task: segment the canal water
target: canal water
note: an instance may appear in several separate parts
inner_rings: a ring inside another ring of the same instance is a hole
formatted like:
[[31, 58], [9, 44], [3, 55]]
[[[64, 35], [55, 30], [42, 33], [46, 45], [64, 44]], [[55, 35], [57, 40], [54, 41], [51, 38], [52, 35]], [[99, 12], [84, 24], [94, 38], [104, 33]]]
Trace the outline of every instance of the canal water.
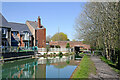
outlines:
[[70, 77], [77, 66], [80, 62], [80, 60], [75, 60], [75, 56], [73, 55], [69, 56], [65, 56], [59, 57], [60, 56], [54, 57], [48, 57], [46, 58], [42, 57], [35, 59], [25, 59], [14, 61], [4, 62], [6, 63], [1, 64], [2, 68], [1, 70], [2, 74], [2, 78], [70, 78]]

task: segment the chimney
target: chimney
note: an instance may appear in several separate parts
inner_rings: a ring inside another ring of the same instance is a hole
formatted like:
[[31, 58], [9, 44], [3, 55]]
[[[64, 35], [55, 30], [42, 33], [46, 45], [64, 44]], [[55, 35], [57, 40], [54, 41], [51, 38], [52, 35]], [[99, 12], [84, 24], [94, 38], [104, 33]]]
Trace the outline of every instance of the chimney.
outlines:
[[39, 15], [38, 17], [38, 28], [42, 27], [41, 26], [41, 20]]

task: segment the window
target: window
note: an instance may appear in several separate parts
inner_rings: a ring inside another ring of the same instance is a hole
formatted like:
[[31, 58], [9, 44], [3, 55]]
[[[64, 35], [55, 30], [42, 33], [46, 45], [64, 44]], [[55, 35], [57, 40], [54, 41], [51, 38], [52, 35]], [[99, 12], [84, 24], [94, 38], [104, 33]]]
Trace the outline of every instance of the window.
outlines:
[[6, 32], [6, 38], [8, 38], [8, 32]]
[[8, 32], [7, 28], [2, 28], [2, 37], [4, 38], [8, 38]]
[[29, 40], [29, 32], [28, 31], [24, 31], [25, 37], [24, 35], [24, 40]]
[[2, 34], [5, 34], [5, 28], [2, 28]]

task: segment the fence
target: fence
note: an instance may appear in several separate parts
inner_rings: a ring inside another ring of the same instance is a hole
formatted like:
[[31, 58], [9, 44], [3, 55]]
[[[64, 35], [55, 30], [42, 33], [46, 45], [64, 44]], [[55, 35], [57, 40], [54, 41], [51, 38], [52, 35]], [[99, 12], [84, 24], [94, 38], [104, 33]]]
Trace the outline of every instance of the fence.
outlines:
[[51, 52], [61, 52], [59, 51], [64, 52], [70, 52], [71, 49], [69, 48], [48, 48], [50, 49], [44, 48], [38, 48], [38, 52], [48, 52], [46, 51]]
[[12, 47], [14, 46], [8, 47], [1, 47], [0, 45], [0, 50], [1, 54], [3, 52], [17, 52], [27, 50], [33, 50], [33, 48], [31, 47], [25, 48], [27, 47]]
[[[0, 47], [0, 52], [16, 52], [28, 50], [34, 50], [33, 47], [27, 47], [29, 48], [23, 47], [15, 47], [11, 46], [13, 47]], [[61, 52], [59, 51], [64, 52], [71, 52], [71, 49], [69, 48], [48, 48], [50, 49], [44, 48], [38, 48], [38, 52]]]

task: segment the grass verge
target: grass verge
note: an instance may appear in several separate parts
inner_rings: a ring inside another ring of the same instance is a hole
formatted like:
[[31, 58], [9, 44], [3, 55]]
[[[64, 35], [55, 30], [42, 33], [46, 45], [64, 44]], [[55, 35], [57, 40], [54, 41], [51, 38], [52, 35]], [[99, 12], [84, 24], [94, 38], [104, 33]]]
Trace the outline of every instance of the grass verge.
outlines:
[[71, 78], [88, 78], [91, 73], [94, 74], [96, 74], [96, 70], [95, 66], [93, 62], [90, 58], [90, 56], [85, 55], [78, 66], [75, 72], [73, 73]]

